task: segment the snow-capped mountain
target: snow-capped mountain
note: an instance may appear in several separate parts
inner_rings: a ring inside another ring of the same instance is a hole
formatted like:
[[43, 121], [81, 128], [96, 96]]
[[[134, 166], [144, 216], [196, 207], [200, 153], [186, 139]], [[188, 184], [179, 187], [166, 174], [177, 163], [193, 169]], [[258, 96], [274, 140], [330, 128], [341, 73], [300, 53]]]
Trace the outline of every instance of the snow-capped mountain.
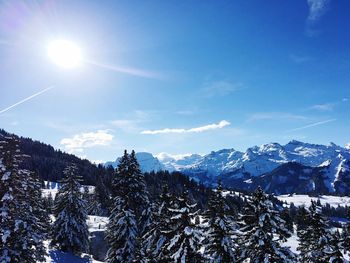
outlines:
[[[136, 153], [136, 159], [138, 160], [142, 172], [149, 172], [153, 171], [158, 172], [156, 171], [166, 170], [165, 166], [155, 157], [150, 153], [144, 152], [140, 152]], [[118, 157], [114, 162], [107, 162], [106, 161], [105, 166], [112, 166], [115, 168], [118, 166], [120, 157], [119, 159]]]
[[166, 170], [171, 171], [176, 171], [180, 170], [189, 169], [195, 164], [202, 159], [202, 156], [198, 154], [192, 154], [176, 155], [172, 155], [165, 153], [161, 153], [157, 155], [157, 159], [161, 162]]
[[[213, 151], [206, 155], [191, 154], [183, 155], [171, 155], [164, 153], [159, 154], [155, 157], [149, 153], [137, 153], [137, 159], [139, 160], [142, 171], [146, 172], [164, 170], [175, 171], [180, 171], [186, 174], [193, 179], [208, 185], [215, 185], [219, 177], [226, 187], [232, 187], [240, 189], [250, 189], [259, 185], [264, 186], [267, 191], [282, 194], [293, 192], [303, 193], [310, 192], [335, 193], [350, 193], [350, 149], [336, 145], [333, 142], [328, 145], [321, 145], [301, 142], [294, 140], [284, 145], [273, 143], [248, 148], [244, 153], [233, 149], [224, 149], [217, 151]], [[115, 163], [106, 163], [114, 166], [118, 165], [118, 159]]]

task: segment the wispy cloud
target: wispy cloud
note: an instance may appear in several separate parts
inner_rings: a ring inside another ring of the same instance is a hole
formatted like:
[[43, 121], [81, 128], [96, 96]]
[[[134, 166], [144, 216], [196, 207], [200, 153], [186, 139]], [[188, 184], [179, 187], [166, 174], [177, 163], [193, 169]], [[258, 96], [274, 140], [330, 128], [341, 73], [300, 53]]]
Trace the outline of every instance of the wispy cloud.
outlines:
[[294, 63], [299, 64], [305, 63], [313, 60], [313, 58], [308, 56], [303, 56], [294, 54], [290, 54], [289, 57]]
[[225, 80], [217, 80], [219, 81], [214, 81], [206, 83], [203, 88], [202, 91], [204, 97], [223, 96], [225, 96], [233, 92], [243, 89], [243, 84], [241, 83], [235, 83]]
[[105, 146], [109, 145], [112, 141], [114, 136], [112, 134], [111, 135], [109, 130], [99, 130], [95, 132], [90, 132], [78, 134], [75, 135], [71, 138], [65, 138], [60, 141], [60, 143], [67, 151], [71, 153], [76, 152], [83, 152], [85, 148], [89, 148], [97, 146]]
[[317, 104], [312, 106], [311, 109], [321, 111], [332, 111], [334, 109], [335, 105], [334, 103], [326, 103], [324, 104]]
[[87, 61], [86, 59], [85, 63], [101, 68], [112, 71], [116, 72], [144, 78], [154, 79], [163, 80], [167, 77], [163, 75], [158, 72], [142, 69], [135, 68], [122, 66], [116, 65], [112, 65], [98, 62], [94, 61]]
[[203, 126], [188, 129], [178, 128], [168, 128], [157, 130], [146, 130], [141, 132], [141, 134], [155, 135], [158, 134], [167, 134], [174, 133], [178, 134], [185, 133], [199, 133], [211, 130], [221, 129], [231, 124], [228, 121], [224, 120], [223, 120], [216, 124], [211, 124]]
[[330, 1], [331, 0], [307, 0], [307, 1], [309, 8], [309, 13], [307, 19], [309, 22], [314, 23], [318, 21], [323, 15], [325, 12]]
[[316, 104], [310, 107], [308, 110], [326, 111], [332, 111], [338, 106], [343, 103], [348, 101], [348, 99], [346, 98], [342, 98], [342, 99], [337, 101], [324, 103], [320, 104]]
[[259, 113], [255, 113], [250, 116], [247, 120], [247, 122], [251, 122], [265, 120], [306, 120], [307, 118], [307, 117], [300, 115], [293, 114], [289, 113], [281, 112], [263, 112]]
[[291, 132], [298, 131], [306, 129], [317, 126], [326, 124], [332, 122], [336, 121], [336, 119], [329, 119], [327, 120], [321, 121], [312, 123], [304, 126], [292, 129], [287, 131], [287, 132]]
[[316, 30], [314, 26], [316, 25], [316, 24], [325, 13], [329, 4], [330, 0], [307, 0], [307, 2], [309, 9], [309, 13], [306, 22], [306, 35], [310, 37], [313, 37], [318, 35], [320, 30]]

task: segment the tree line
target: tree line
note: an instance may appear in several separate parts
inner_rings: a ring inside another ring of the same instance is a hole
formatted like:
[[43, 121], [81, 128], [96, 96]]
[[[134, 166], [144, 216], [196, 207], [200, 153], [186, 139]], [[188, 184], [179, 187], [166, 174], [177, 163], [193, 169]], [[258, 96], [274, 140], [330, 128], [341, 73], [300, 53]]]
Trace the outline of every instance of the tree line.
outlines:
[[[87, 199], [90, 195], [87, 190], [81, 191], [81, 179], [74, 165], [69, 166], [63, 171], [65, 176], [54, 200], [49, 201], [41, 196], [41, 183], [37, 174], [21, 168], [21, 162], [28, 157], [20, 153], [18, 141], [15, 137], [3, 137], [0, 141], [0, 235], [0, 262], [43, 262], [47, 253], [43, 242], [49, 238], [51, 247], [78, 255], [89, 250], [89, 233], [86, 221], [88, 214], [104, 214], [110, 216], [106, 232], [106, 238], [109, 248], [105, 259], [107, 263], [128, 262], [244, 262], [310, 262], [344, 262], [344, 254], [348, 253], [350, 246], [350, 224], [345, 224], [341, 232], [331, 230], [326, 219], [322, 213], [319, 203], [313, 201], [309, 208], [302, 207], [297, 209], [294, 219], [299, 243], [297, 256], [284, 244], [295, 228], [290, 216], [290, 210], [276, 204], [272, 197], [259, 188], [250, 196], [235, 197], [227, 195], [219, 181], [216, 190], [208, 192], [206, 204], [202, 207], [197, 205], [195, 195], [199, 193], [204, 194], [206, 190], [191, 193], [186, 187], [176, 189], [184, 190], [180, 193], [170, 190], [166, 181], [158, 188], [158, 197], [151, 197], [146, 182], [146, 177], [141, 171], [133, 150], [130, 155], [125, 151], [111, 181], [110, 193], [105, 191], [102, 183], [96, 186], [94, 195], [98, 198], [88, 204]], [[49, 212], [53, 214], [54, 220], [50, 222]]]

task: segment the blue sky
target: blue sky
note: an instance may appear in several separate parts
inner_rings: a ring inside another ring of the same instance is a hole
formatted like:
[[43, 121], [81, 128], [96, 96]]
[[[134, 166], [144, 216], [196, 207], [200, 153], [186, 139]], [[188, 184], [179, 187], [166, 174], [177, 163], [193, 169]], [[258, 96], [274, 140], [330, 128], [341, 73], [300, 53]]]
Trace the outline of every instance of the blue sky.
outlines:
[[[248, 0], [226, 1], [158, 1], [0, 1], [0, 67], [1, 89], [0, 111], [49, 87], [54, 87], [0, 114], [0, 127], [14, 133], [49, 143], [56, 147], [93, 160], [113, 160], [126, 148], [157, 153], [166, 152], [171, 154], [204, 153], [223, 148], [245, 149], [250, 146], [273, 142], [285, 143], [293, 139], [322, 144], [334, 142], [342, 146], [350, 142], [350, 61], [349, 0], [320, 0], [258, 1]], [[47, 56], [47, 44], [56, 39], [64, 39], [74, 42], [81, 48], [85, 62], [75, 69], [64, 69], [53, 63]]]

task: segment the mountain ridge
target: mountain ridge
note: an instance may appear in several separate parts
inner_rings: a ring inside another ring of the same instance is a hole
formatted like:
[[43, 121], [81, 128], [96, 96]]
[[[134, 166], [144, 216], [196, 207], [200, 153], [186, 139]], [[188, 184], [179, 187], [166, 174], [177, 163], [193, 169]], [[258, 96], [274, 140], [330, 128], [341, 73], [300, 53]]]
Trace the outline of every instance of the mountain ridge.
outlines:
[[[327, 145], [315, 144], [293, 140], [284, 145], [275, 142], [251, 147], [244, 152], [238, 151], [232, 148], [213, 151], [205, 155], [192, 154], [174, 157], [163, 153], [157, 157], [148, 153], [149, 160], [156, 164], [155, 171], [161, 170], [180, 171], [196, 181], [201, 182], [209, 186], [214, 186], [219, 178], [222, 180], [226, 187], [231, 187], [245, 190], [250, 189], [258, 184], [264, 186], [266, 191], [272, 192], [276, 191], [281, 194], [285, 194], [292, 191], [300, 193], [319, 192], [321, 193], [350, 194], [350, 164], [350, 149], [331, 143]], [[282, 174], [280, 179], [276, 179], [276, 174], [282, 170], [275, 170], [284, 165], [292, 170], [295, 169], [294, 173], [301, 176], [298, 180], [295, 178], [289, 182], [293, 184], [289, 187], [282, 188], [283, 183], [275, 183], [285, 176], [293, 177], [293, 174]], [[152, 165], [139, 160], [142, 170], [148, 172], [152, 170]], [[293, 165], [294, 163], [302, 165], [301, 169], [296, 169]], [[270, 178], [271, 182], [269, 188], [266, 182], [266, 178]], [[312, 176], [308, 176], [305, 171], [311, 170]], [[301, 188], [298, 184], [305, 185]]]

